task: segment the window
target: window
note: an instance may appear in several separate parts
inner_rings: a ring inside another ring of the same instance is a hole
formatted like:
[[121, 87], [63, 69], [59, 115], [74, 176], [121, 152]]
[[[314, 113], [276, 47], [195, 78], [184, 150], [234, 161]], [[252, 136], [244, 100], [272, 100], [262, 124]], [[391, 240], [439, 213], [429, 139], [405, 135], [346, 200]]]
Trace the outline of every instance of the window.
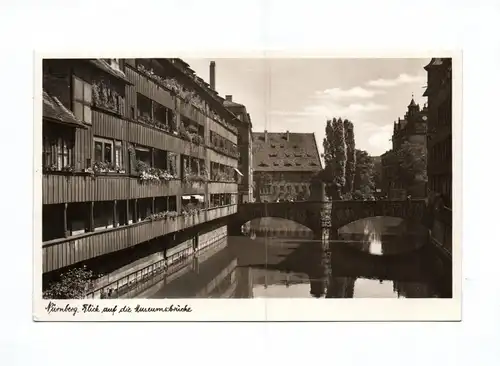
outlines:
[[155, 197], [154, 204], [154, 213], [168, 212], [168, 197], [164, 196], [162, 197]]
[[65, 128], [52, 126], [44, 126], [43, 135], [43, 160], [44, 168], [59, 171], [74, 165], [73, 151], [74, 145], [74, 131]]
[[113, 141], [99, 138], [94, 138], [94, 162], [113, 163]]
[[138, 146], [135, 147], [135, 152], [138, 160], [148, 163], [148, 165], [151, 165], [151, 151], [149, 148]]
[[94, 137], [94, 161], [97, 163], [104, 163], [113, 165], [117, 168], [123, 168], [123, 149], [121, 141], [115, 141], [97, 137]]
[[137, 93], [137, 110], [138, 118], [142, 117], [143, 118], [150, 119], [152, 116], [152, 100], [139, 93]]
[[43, 241], [46, 241], [61, 238], [65, 236], [66, 229], [62, 223], [64, 222], [64, 204], [49, 204], [51, 205], [44, 204], [42, 214], [42, 233]]
[[154, 168], [162, 169], [163, 170], [167, 170], [167, 157], [168, 153], [166, 151], [158, 149], [154, 149], [153, 151], [154, 163]]
[[123, 226], [127, 224], [127, 201], [125, 200], [120, 200], [118, 201], [117, 202], [117, 220], [116, 225], [119, 226]]
[[94, 229], [95, 231], [112, 228], [114, 225], [114, 201], [100, 201], [94, 203], [93, 215], [94, 225]]
[[69, 236], [81, 234], [86, 232], [90, 232], [90, 208], [88, 203], [69, 203], [67, 209], [67, 228]]
[[91, 106], [92, 102], [92, 88], [90, 84], [74, 76], [73, 79], [73, 111], [77, 119], [78, 119], [86, 123], [91, 124], [92, 122]]
[[142, 221], [144, 220], [152, 214], [152, 202], [153, 204], [152, 198], [145, 198], [143, 199], [138, 199], [137, 202], [137, 221], [141, 222]]
[[176, 212], [177, 210], [177, 197], [175, 196], [168, 196], [167, 199], [168, 197], [167, 207], [168, 211], [172, 212]]
[[118, 168], [122, 168], [123, 166], [123, 155], [122, 142], [120, 141], [116, 141], [115, 144], [114, 149], [115, 147], [115, 166]]
[[163, 125], [167, 125], [167, 112], [165, 107], [153, 101], [152, 103], [153, 109], [153, 117], [155, 121]]

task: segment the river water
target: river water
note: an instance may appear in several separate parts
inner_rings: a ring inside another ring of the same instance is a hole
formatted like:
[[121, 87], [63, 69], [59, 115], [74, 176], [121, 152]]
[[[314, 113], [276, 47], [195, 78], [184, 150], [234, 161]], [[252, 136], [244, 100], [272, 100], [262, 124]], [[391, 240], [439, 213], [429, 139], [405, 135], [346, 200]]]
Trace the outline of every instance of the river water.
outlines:
[[433, 248], [427, 244], [425, 230], [420, 227], [413, 227], [396, 218], [376, 217], [355, 222], [342, 228], [338, 241], [312, 240], [312, 234], [303, 227], [292, 227], [288, 223], [285, 229], [279, 228], [273, 231], [271, 227], [264, 228], [258, 223], [253, 223], [248, 236], [230, 237], [223, 240], [216, 246], [204, 253], [185, 269], [162, 280], [144, 295], [149, 298], [347, 298], [436, 298], [451, 297], [451, 264], [441, 258]]

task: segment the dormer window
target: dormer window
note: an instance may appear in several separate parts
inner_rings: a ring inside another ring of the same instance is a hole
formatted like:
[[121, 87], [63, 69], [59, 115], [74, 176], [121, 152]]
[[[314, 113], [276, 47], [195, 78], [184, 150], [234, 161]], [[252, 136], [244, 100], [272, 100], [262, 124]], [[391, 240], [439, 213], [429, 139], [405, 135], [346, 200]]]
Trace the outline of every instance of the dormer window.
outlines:
[[274, 167], [275, 166], [279, 166], [279, 163], [277, 162], [273, 162]]
[[113, 58], [115, 59], [108, 59], [108, 62], [112, 68], [116, 70], [121, 71], [119, 59], [117, 58]]
[[277, 157], [277, 153], [271, 153], [270, 152], [269, 157]]
[[258, 166], [264, 167], [268, 167], [269, 165], [263, 162], [262, 162], [258, 164], [260, 165]]
[[286, 162], [284, 165], [288, 167], [292, 166], [292, 165], [290, 162]]

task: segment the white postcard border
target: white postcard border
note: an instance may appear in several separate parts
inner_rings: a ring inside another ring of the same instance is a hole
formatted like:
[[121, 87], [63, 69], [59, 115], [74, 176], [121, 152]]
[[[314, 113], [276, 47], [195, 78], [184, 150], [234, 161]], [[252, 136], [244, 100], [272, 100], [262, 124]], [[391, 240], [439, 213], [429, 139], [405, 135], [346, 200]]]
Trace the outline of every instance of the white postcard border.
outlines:
[[[128, 300], [42, 300], [41, 194], [42, 190], [41, 152], [42, 144], [41, 138], [42, 100], [42, 59], [50, 57], [57, 58], [110, 57], [131, 58], [139, 56], [137, 52], [110, 51], [106, 52], [83, 52], [75, 50], [62, 52], [36, 52], [34, 56], [34, 127], [33, 146], [34, 150], [33, 257], [33, 320], [38, 321], [456, 321], [461, 320], [462, 286], [462, 102], [463, 95], [462, 80], [462, 53], [458, 51], [414, 51], [354, 52], [345, 50], [333, 52], [307, 50], [281, 51], [272, 50], [226, 52], [179, 52], [174, 55], [164, 55], [164, 57], [240, 58], [279, 57], [298, 57], [317, 58], [338, 57], [346, 58], [369, 57], [373, 58], [434, 57], [452, 57], [453, 61], [453, 199], [454, 203], [453, 214], [453, 299], [175, 299], [153, 300], [140, 299]], [[83, 304], [98, 305], [101, 310], [105, 307], [117, 309], [114, 313], [91, 312], [83, 313]], [[78, 307], [78, 314], [71, 311], [48, 312], [50, 302], [61, 308]], [[134, 312], [137, 305], [144, 308], [151, 307], [165, 309], [161, 312]], [[170, 305], [190, 308], [192, 312], [165, 311]], [[140, 52], [141, 57], [152, 55], [158, 56], [158, 49]], [[131, 308], [130, 312], [120, 310], [127, 306]]]

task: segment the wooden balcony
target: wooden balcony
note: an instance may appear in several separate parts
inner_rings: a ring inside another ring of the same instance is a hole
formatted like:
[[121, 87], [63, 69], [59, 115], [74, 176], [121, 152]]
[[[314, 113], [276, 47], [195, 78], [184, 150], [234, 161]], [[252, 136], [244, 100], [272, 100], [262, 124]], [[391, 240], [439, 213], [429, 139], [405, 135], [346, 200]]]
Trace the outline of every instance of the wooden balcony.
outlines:
[[184, 194], [204, 194], [205, 184], [196, 182], [192, 183], [184, 183], [179, 180], [157, 183], [141, 183], [138, 178], [124, 175], [102, 175], [93, 177], [85, 174], [77, 175], [51, 174], [44, 174], [42, 180], [42, 200], [43, 204], [55, 204], [75, 202], [105, 201], [114, 200], [137, 199], [151, 197], [168, 196]]
[[[178, 135], [171, 134], [166, 131], [138, 121], [126, 120], [95, 110], [92, 112], [93, 126], [93, 134], [103, 137], [127, 141], [138, 144], [181, 154], [188, 155], [204, 159], [206, 154], [206, 147], [188, 143]], [[90, 144], [90, 139], [84, 143]], [[86, 148], [91, 148], [91, 144]]]
[[224, 126], [215, 121], [209, 117], [207, 117], [207, 121], [209, 121], [210, 131], [212, 131], [227, 139], [235, 144], [237, 144], [237, 135], [232, 131], [231, 131]]
[[208, 209], [197, 214], [188, 216], [180, 216], [151, 221], [150, 220], [103, 231], [88, 233], [68, 238], [58, 239], [43, 243], [43, 273], [71, 265], [92, 258], [124, 249], [167, 234], [192, 227], [202, 223], [230, 215], [237, 212], [237, 205], [231, 205]]
[[238, 186], [236, 182], [231, 183], [227, 182], [217, 182], [213, 181], [209, 183], [208, 184], [208, 192], [211, 193], [238, 193]]
[[153, 80], [147, 75], [128, 66], [125, 71], [127, 78], [135, 85], [136, 91], [150, 99], [170, 109], [174, 110], [178, 109], [181, 115], [196, 122], [201, 125], [205, 125], [207, 117], [200, 111], [192, 105], [188, 103], [186, 103], [175, 95], [172, 91], [168, 90], [165, 86]]
[[235, 168], [239, 167], [238, 166], [238, 159], [236, 158], [227, 156], [220, 153], [211, 149], [207, 149], [207, 156], [209, 161], [221, 164]]
[[213, 208], [206, 210], [206, 221], [212, 221], [212, 220], [238, 213], [237, 212], [237, 205], [227, 205], [229, 206], [225, 206], [214, 208]]

